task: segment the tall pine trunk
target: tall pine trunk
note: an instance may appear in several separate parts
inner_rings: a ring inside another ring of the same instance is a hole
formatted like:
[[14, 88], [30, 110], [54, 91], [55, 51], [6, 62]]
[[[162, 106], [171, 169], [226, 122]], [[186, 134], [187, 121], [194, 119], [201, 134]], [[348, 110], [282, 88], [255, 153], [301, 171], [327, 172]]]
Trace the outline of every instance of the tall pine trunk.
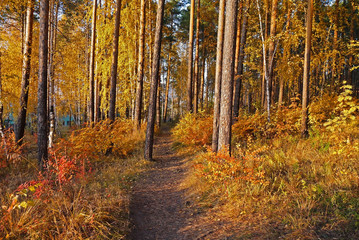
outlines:
[[168, 57], [167, 62], [167, 73], [165, 95], [165, 102], [163, 111], [164, 111], [163, 117], [163, 121], [166, 122], [167, 118], [168, 102], [169, 94], [170, 76], [171, 57], [172, 42], [173, 41], [170, 41]]
[[136, 93], [135, 112], [135, 116], [134, 120], [137, 127], [138, 128], [140, 127], [141, 121], [141, 114], [143, 102], [143, 88], [144, 66], [144, 60], [145, 32], [146, 10], [145, 0], [141, 0], [141, 10], [140, 23], [139, 44], [139, 49], [138, 66], [138, 70], [137, 75], [138, 73], [137, 86]]
[[238, 117], [239, 115], [240, 96], [242, 87], [242, 80], [244, 61], [244, 52], [246, 43], [247, 29], [248, 17], [248, 13], [250, 5], [250, 1], [246, 0], [245, 5], [243, 10], [243, 14], [242, 18], [243, 18], [241, 29], [240, 38], [240, 44], [239, 48], [237, 69], [234, 70], [237, 71], [236, 82], [235, 80], [234, 105], [233, 109], [234, 113], [234, 117]]
[[115, 120], [116, 110], [116, 89], [117, 79], [118, 57], [119, 35], [120, 24], [121, 4], [121, 0], [117, 0], [116, 10], [115, 25], [114, 33], [113, 38], [113, 46], [112, 63], [111, 72], [110, 91], [110, 95], [109, 114], [109, 118], [112, 122], [113, 121]]
[[216, 59], [216, 63], [215, 84], [215, 88], [214, 111], [213, 123], [212, 146], [212, 151], [218, 151], [218, 140], [220, 117], [221, 92], [222, 77], [223, 55], [223, 40], [224, 36], [225, 18], [225, 8], [226, 0], [220, 0], [219, 12], [218, 25], [217, 42]]
[[32, 0], [29, 0], [28, 2], [26, 18], [26, 24], [25, 43], [23, 55], [22, 78], [21, 84], [20, 107], [17, 124], [16, 133], [16, 142], [21, 145], [22, 139], [24, 137], [24, 133], [26, 124], [26, 119], [28, 99], [29, 89], [29, 82], [31, 66], [32, 39], [33, 27], [33, 19], [34, 5]]
[[308, 117], [309, 95], [309, 91], [310, 69], [310, 58], [311, 46], [312, 30], [313, 8], [313, 0], [308, 0], [307, 20], [306, 27], [306, 31], [304, 63], [303, 83], [302, 104], [302, 111], [301, 130], [301, 134], [303, 138], [309, 137], [308, 136]]
[[148, 113], [148, 119], [146, 133], [145, 147], [144, 158], [148, 160], [153, 160], [153, 149], [154, 131], [156, 108], [156, 102], [157, 94], [158, 80], [160, 60], [161, 47], [162, 29], [163, 24], [164, 4], [165, 0], [159, 0], [158, 3], [156, 22], [155, 39], [153, 54], [151, 82], [150, 91]]
[[197, 10], [196, 29], [196, 48], [195, 53], [194, 72], [194, 80], [193, 78], [194, 84], [194, 104], [193, 109], [194, 107], [194, 113], [198, 113], [198, 109], [199, 91], [199, 43], [200, 23], [200, 0], [198, 0], [197, 5]]
[[190, 22], [189, 36], [188, 55], [188, 65], [187, 84], [187, 111], [192, 113], [193, 109], [193, 102], [192, 104], [193, 98], [193, 92], [192, 88], [193, 82], [193, 67], [192, 69], [193, 61], [193, 43], [194, 23], [194, 18], [195, 4], [195, 0], [191, 0]]
[[48, 29], [49, 7], [49, 0], [40, 0], [40, 24], [39, 47], [39, 69], [38, 90], [38, 94], [37, 117], [38, 121], [37, 125], [38, 143], [38, 161], [41, 171], [46, 166], [44, 166], [47, 161], [48, 157], [48, 148], [47, 140], [48, 142], [47, 102], [47, 83], [48, 43]]
[[92, 24], [91, 43], [90, 64], [90, 71], [89, 75], [90, 79], [90, 95], [89, 112], [90, 122], [94, 122], [95, 112], [94, 114], [95, 108], [95, 78], [95, 57], [96, 37], [96, 31], [97, 11], [97, 0], [93, 0], [93, 5]]
[[272, 99], [273, 81], [274, 76], [273, 73], [274, 66], [275, 60], [274, 62], [275, 54], [275, 46], [276, 28], [277, 16], [278, 4], [278, 0], [273, 0], [272, 3], [271, 19], [270, 26], [270, 33], [268, 51], [268, 56], [267, 65], [268, 71], [267, 69], [268, 77], [268, 84], [266, 84], [267, 105], [267, 108], [268, 116], [270, 116], [270, 108], [272, 103]]
[[234, 72], [235, 44], [235, 38], [237, 19], [237, 8], [238, 0], [228, 0], [226, 4], [225, 30], [224, 34], [223, 53], [222, 85], [221, 90], [220, 117], [220, 121], [218, 141], [218, 149], [228, 149], [230, 154], [231, 148], [231, 139], [232, 117], [232, 109], [233, 87]]

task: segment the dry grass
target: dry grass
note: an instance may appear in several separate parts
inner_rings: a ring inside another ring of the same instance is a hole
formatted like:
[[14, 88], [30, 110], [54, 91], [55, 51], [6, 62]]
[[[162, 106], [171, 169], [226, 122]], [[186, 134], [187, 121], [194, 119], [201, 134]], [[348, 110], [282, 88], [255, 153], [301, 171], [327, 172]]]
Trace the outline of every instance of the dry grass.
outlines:
[[[15, 165], [0, 169], [0, 239], [124, 239], [129, 231], [129, 196], [133, 183], [139, 174], [150, 164], [142, 158], [142, 153], [140, 140], [135, 149], [131, 143], [130, 154], [125, 157], [118, 157], [113, 154], [101, 156], [97, 154], [96, 158], [91, 158], [86, 161], [82, 158], [69, 157], [59, 150], [56, 160], [57, 165], [52, 166], [44, 176], [38, 176], [37, 164], [33, 154], [27, 154]], [[27, 150], [31, 150], [33, 146], [29, 145]], [[136, 140], [139, 133], [134, 133]], [[60, 163], [66, 166], [61, 169]]]
[[[296, 111], [281, 111], [273, 116], [274, 120], [270, 126], [266, 126], [257, 121], [253, 123], [251, 119], [261, 119], [258, 115], [247, 117], [237, 123], [237, 127], [242, 126], [242, 130], [237, 128], [234, 145], [239, 144], [233, 153], [238, 162], [234, 161], [228, 156], [217, 156], [213, 161], [213, 154], [201, 150], [192, 162], [193, 168], [187, 179], [187, 184], [191, 189], [189, 195], [196, 200], [200, 211], [210, 213], [214, 219], [230, 219], [235, 226], [230, 229], [238, 239], [276, 239], [280, 238], [291, 239], [355, 239], [359, 238], [359, 134], [359, 121], [358, 110], [352, 111], [350, 116], [345, 115], [353, 105], [337, 104], [343, 108], [338, 111], [338, 107], [324, 113], [317, 112], [318, 116], [312, 115], [313, 119], [317, 118], [322, 120], [313, 125], [309, 139], [301, 139], [299, 133], [291, 126], [286, 125], [295, 122]], [[248, 176], [248, 167], [253, 167], [253, 174], [259, 171], [264, 171], [262, 185], [237, 176]], [[329, 120], [323, 120], [323, 116], [332, 116]], [[265, 130], [269, 130], [270, 134], [266, 134]], [[220, 167], [215, 162], [222, 163]], [[287, 123], [280, 119], [287, 119]], [[260, 163], [256, 165], [250, 162]]]

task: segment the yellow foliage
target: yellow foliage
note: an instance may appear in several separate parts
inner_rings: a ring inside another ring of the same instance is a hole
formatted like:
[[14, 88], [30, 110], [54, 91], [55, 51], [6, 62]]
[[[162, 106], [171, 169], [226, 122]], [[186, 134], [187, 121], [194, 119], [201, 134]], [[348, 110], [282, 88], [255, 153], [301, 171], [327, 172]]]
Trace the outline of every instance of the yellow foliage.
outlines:
[[188, 114], [184, 116], [172, 131], [175, 142], [182, 144], [185, 146], [198, 147], [202, 147], [211, 143], [212, 134], [213, 128], [213, 116], [203, 113], [199, 113], [197, 114]]
[[135, 126], [132, 120], [124, 120], [120, 119], [111, 123], [110, 120], [105, 120], [97, 123], [93, 126], [88, 126], [79, 130], [72, 132], [71, 136], [67, 140], [63, 139], [57, 143], [56, 147], [61, 149], [72, 156], [80, 156], [84, 155], [91, 158], [100, 157], [106, 154], [111, 153], [118, 156], [126, 156], [130, 153], [133, 152], [138, 145], [144, 138], [144, 124], [140, 131], [134, 130]]

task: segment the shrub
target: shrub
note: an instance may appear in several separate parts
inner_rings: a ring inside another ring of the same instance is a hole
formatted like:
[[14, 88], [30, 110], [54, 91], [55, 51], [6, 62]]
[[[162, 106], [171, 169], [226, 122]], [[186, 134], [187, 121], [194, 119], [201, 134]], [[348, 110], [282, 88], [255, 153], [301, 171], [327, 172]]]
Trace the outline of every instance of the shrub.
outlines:
[[213, 124], [213, 116], [203, 113], [199, 113], [197, 114], [188, 114], [183, 117], [172, 131], [172, 134], [175, 141], [176, 142], [185, 146], [192, 147], [202, 147], [211, 143]]
[[88, 126], [72, 132], [72, 133], [68, 139], [61, 139], [57, 145], [57, 147], [70, 156], [78, 156], [85, 155], [92, 159], [94, 159], [105, 155], [111, 152], [116, 156], [126, 156], [135, 150], [135, 149], [144, 138], [144, 124], [140, 131], [134, 130], [135, 126], [132, 120], [123, 120], [119, 119], [112, 123], [108, 120], [101, 121], [92, 126]]

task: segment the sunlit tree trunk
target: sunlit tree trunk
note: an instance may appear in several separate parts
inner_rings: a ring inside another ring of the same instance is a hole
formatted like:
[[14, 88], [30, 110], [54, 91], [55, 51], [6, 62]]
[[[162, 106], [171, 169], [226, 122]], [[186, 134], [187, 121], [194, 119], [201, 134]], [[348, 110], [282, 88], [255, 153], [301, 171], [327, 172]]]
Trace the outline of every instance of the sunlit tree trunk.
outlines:
[[198, 111], [199, 90], [199, 43], [200, 23], [200, 0], [198, 0], [197, 3], [197, 8], [196, 13], [197, 11], [196, 28], [196, 48], [195, 53], [194, 72], [194, 80], [193, 78], [194, 84], [194, 104], [193, 109], [194, 107], [194, 113], [197, 113]]
[[187, 84], [187, 111], [192, 113], [193, 109], [193, 103], [192, 105], [193, 97], [193, 91], [192, 89], [193, 81], [192, 77], [193, 73], [193, 67], [192, 69], [193, 61], [193, 43], [194, 23], [194, 18], [195, 4], [195, 0], [191, 0], [190, 22], [189, 36], [188, 55], [188, 65]]
[[240, 46], [239, 48], [237, 68], [237, 69], [234, 70], [237, 72], [235, 84], [234, 101], [233, 113], [234, 117], [238, 117], [239, 115], [240, 96], [242, 87], [242, 79], [244, 60], [244, 52], [246, 43], [247, 33], [248, 13], [250, 5], [250, 1], [246, 0], [242, 16], [243, 19], [241, 28], [240, 39], [240, 43], [239, 41]]
[[171, 60], [171, 56], [172, 42], [170, 41], [168, 57], [167, 62], [167, 72], [166, 81], [165, 98], [165, 102], [163, 111], [164, 111], [163, 117], [163, 121], [166, 122], [167, 119], [168, 103], [169, 88], [170, 84], [170, 72]]
[[220, 115], [220, 122], [218, 140], [218, 149], [228, 149], [229, 153], [231, 150], [231, 139], [232, 117], [232, 107], [233, 89], [235, 48], [235, 38], [237, 18], [237, 8], [238, 0], [227, 0], [226, 6], [225, 27], [224, 33], [223, 54], [222, 82], [221, 92]]
[[48, 156], [47, 143], [48, 139], [47, 112], [47, 83], [48, 43], [48, 28], [49, 6], [49, 0], [40, 0], [40, 24], [39, 47], [39, 68], [38, 91], [37, 119], [38, 145], [38, 162], [41, 170], [43, 170], [45, 161], [47, 163]]
[[118, 57], [119, 35], [120, 24], [121, 6], [121, 0], [117, 0], [116, 9], [115, 26], [113, 38], [113, 45], [112, 64], [111, 71], [110, 92], [110, 100], [109, 115], [109, 119], [114, 122], [116, 115], [116, 89], [117, 79]]
[[158, 79], [159, 77], [158, 82], [157, 90], [156, 103], [156, 124], [159, 128], [161, 125], [161, 74], [159, 74]]
[[269, 116], [270, 113], [270, 109], [272, 102], [273, 78], [273, 74], [275, 53], [275, 46], [276, 28], [277, 16], [278, 4], [278, 0], [273, 0], [272, 3], [271, 19], [270, 26], [270, 33], [268, 51], [268, 56], [267, 65], [268, 71], [267, 69], [268, 77], [268, 84], [266, 84], [267, 105], [267, 111]]
[[[261, 93], [261, 102], [263, 109], [265, 109], [266, 103], [266, 74], [267, 76], [266, 68], [264, 65], [266, 65], [267, 61], [267, 48], [265, 43], [265, 54], [264, 53], [263, 57], [266, 56], [264, 60], [263, 58], [263, 70], [262, 76]], [[269, 0], [265, 0], [264, 2], [265, 12], [265, 21], [264, 38], [264, 42], [266, 42], [269, 36], [270, 32], [270, 20], [269, 22], [270, 13], [269, 9], [270, 5]]]
[[308, 5], [306, 25], [306, 34], [305, 45], [304, 64], [303, 83], [302, 106], [302, 114], [301, 129], [301, 133], [304, 138], [308, 137], [308, 117], [309, 95], [309, 91], [310, 69], [310, 56], [311, 46], [312, 30], [313, 8], [313, 0], [308, 0]]
[[[291, 16], [291, 8], [290, 1], [287, 1], [287, 20], [285, 30], [286, 28], [286, 34], [285, 32], [286, 39], [289, 39], [290, 35], [289, 29]], [[280, 108], [283, 102], [284, 82], [284, 77], [281, 76], [280, 79], [279, 94], [278, 101], [278, 105]], [[283, 54], [284, 56], [282, 57], [288, 61], [290, 52], [290, 48], [289, 47], [285, 49]]]
[[97, 0], [93, 0], [93, 4], [92, 23], [91, 44], [90, 63], [90, 71], [89, 75], [90, 79], [90, 93], [89, 112], [90, 122], [94, 122], [95, 112], [94, 114], [95, 108], [95, 78], [95, 58], [96, 38], [96, 31], [97, 11]]
[[203, 36], [202, 52], [202, 69], [200, 78], [201, 78], [200, 82], [199, 97], [200, 107], [202, 111], [204, 108], [204, 87], [205, 77], [206, 59], [206, 54], [204, 42], [204, 38]]
[[144, 158], [147, 160], [153, 160], [153, 149], [154, 131], [156, 108], [156, 102], [158, 82], [160, 59], [161, 45], [162, 31], [164, 8], [164, 4], [165, 0], [159, 0], [158, 3], [156, 22], [155, 36], [155, 40], [153, 54], [151, 82], [149, 103], [148, 112], [148, 119], [146, 133], [145, 147]]
[[214, 110], [213, 123], [212, 146], [212, 151], [218, 151], [218, 140], [220, 117], [221, 92], [222, 77], [223, 55], [223, 40], [224, 36], [225, 18], [225, 8], [226, 0], [220, 0], [219, 12], [218, 25], [217, 40], [216, 61], [215, 84], [215, 89]]
[[135, 112], [135, 116], [134, 120], [137, 126], [137, 128], [139, 128], [141, 123], [141, 115], [143, 100], [143, 88], [144, 66], [144, 57], [145, 37], [146, 5], [146, 1], [145, 0], [141, 0], [141, 10], [140, 23], [139, 44], [139, 49], [138, 66], [138, 70], [137, 75], [138, 73], [137, 86], [136, 93]]
[[29, 0], [28, 2], [26, 18], [26, 24], [25, 43], [23, 55], [22, 75], [21, 88], [20, 103], [20, 107], [17, 124], [16, 133], [16, 142], [20, 145], [22, 142], [22, 138], [24, 137], [24, 133], [26, 124], [26, 119], [28, 99], [29, 89], [29, 82], [31, 66], [32, 39], [33, 31], [33, 17], [34, 5], [32, 0]]
[[[352, 68], [354, 57], [352, 53], [350, 53], [348, 61], [348, 67], [347, 80], [349, 84], [353, 85], [353, 76], [351, 68]], [[350, 41], [352, 42], [354, 41], [355, 27], [355, 19], [356, 18], [352, 17], [350, 23]], [[354, 11], [353, 6], [354, 3], [349, 3], [350, 7], [350, 12], [351, 10], [352, 15], [354, 15]]]

